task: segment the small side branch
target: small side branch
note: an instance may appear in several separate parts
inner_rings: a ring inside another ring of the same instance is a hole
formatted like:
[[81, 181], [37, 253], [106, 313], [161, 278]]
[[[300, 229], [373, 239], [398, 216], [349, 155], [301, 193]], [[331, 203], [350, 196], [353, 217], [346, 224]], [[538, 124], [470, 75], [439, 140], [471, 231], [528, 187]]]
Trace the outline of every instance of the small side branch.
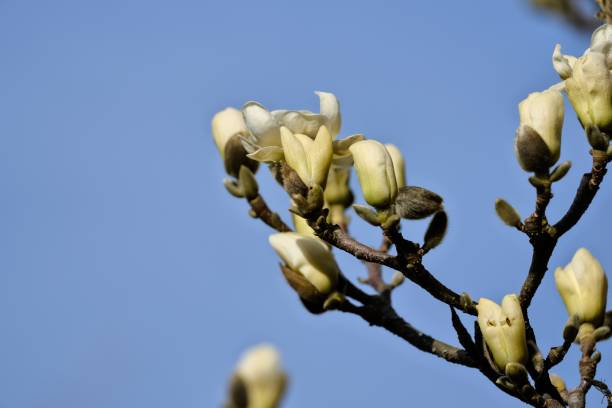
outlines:
[[293, 230], [285, 223], [282, 220], [278, 214], [270, 210], [267, 204], [261, 195], [257, 195], [254, 199], [247, 200], [251, 207], [251, 211], [250, 213], [253, 217], [261, 219], [264, 223], [271, 227], [279, 232], [289, 232]]
[[341, 304], [337, 307], [340, 311], [357, 315], [372, 325], [381, 327], [401, 338], [405, 340], [413, 346], [420, 350], [434, 355], [452, 363], [474, 368], [477, 367], [477, 363], [466, 351], [436, 339], [420, 331], [400, 317], [392, 307], [383, 297], [367, 295], [357, 288], [349, 282], [347, 284], [347, 296], [354, 298], [364, 305], [362, 306], [357, 306], [348, 301]]

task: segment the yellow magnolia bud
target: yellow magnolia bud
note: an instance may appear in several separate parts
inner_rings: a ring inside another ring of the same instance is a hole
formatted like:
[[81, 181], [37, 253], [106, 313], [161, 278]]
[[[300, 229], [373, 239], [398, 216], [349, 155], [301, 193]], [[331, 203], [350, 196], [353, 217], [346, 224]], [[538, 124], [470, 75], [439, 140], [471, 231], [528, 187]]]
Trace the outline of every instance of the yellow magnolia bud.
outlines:
[[493, 360], [500, 371], [504, 373], [507, 363], [516, 363], [525, 364], [528, 356], [526, 341], [525, 324], [519, 300], [515, 294], [505, 295], [502, 301], [501, 306], [490, 300], [485, 298], [481, 298], [476, 306], [478, 314], [478, 323], [484, 339], [491, 353]]
[[229, 107], [214, 115], [211, 125], [213, 137], [216, 145], [222, 157], [224, 157], [225, 149], [227, 143], [233, 136], [238, 134], [243, 135], [247, 135], [249, 132], [243, 119], [242, 113], [237, 109]]
[[307, 236], [317, 237], [316, 236], [313, 230], [308, 224], [306, 220], [300, 216], [294, 213], [292, 213], [292, 219], [294, 227], [297, 233]]
[[571, 76], [566, 81], [566, 89], [568, 97], [584, 129], [595, 126], [607, 133], [612, 132], [612, 80], [606, 59], [606, 55], [600, 52], [589, 51], [575, 62]]
[[536, 92], [529, 94], [527, 98], [519, 103], [520, 126], [528, 126], [537, 132], [551, 152], [547, 162], [542, 165], [548, 168], [558, 161], [560, 154], [561, 136], [564, 114], [564, 104], [563, 97], [559, 91], [549, 89], [542, 92]]
[[588, 327], [589, 331], [602, 324], [605, 314], [607, 291], [607, 279], [604, 271], [598, 260], [584, 247], [577, 251], [569, 264], [564, 268], [559, 267], [555, 271], [555, 279], [557, 288], [564, 302], [569, 315], [576, 316], [582, 324], [581, 333]]
[[333, 149], [331, 136], [325, 126], [321, 126], [314, 141], [309, 137], [303, 134], [293, 134], [287, 127], [281, 127], [281, 141], [286, 162], [291, 168], [297, 172], [303, 182], [308, 186], [319, 185], [324, 187], [326, 182], [333, 155]]
[[299, 273], [322, 294], [329, 294], [334, 290], [338, 281], [340, 270], [331, 251], [320, 239], [293, 232], [273, 234], [268, 238], [271, 245], [286, 265], [295, 272]]
[[340, 166], [332, 166], [330, 169], [324, 194], [325, 201], [331, 206], [338, 205], [345, 208], [350, 206], [353, 200], [353, 196], [349, 186], [350, 172], [351, 171], [350, 167]]
[[349, 149], [352, 154], [359, 181], [365, 200], [371, 205], [377, 208], [384, 209], [389, 207], [396, 198], [398, 191], [397, 181], [395, 176], [392, 158], [384, 145], [377, 141], [373, 140], [364, 140], [353, 144]]
[[235, 374], [243, 384], [246, 392], [247, 408], [275, 408], [279, 406], [280, 401], [283, 397], [286, 386], [286, 375], [282, 368], [280, 355], [276, 349], [272, 346], [267, 344], [261, 344], [246, 351], [241, 358], [236, 368]]
[[405, 165], [403, 156], [400, 150], [394, 145], [390, 144], [386, 144], [385, 146], [388, 152], [392, 159], [397, 186], [398, 188], [405, 187]]

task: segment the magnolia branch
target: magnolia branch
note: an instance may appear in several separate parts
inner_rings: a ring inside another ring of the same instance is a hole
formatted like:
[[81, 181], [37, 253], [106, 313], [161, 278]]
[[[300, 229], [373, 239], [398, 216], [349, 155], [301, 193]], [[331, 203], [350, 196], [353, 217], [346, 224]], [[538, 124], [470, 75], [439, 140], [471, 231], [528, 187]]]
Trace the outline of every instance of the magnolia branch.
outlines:
[[399, 316], [388, 301], [384, 297], [368, 295], [363, 292], [349, 282], [347, 282], [346, 295], [360, 302], [364, 306], [357, 306], [348, 301], [342, 303], [338, 306], [338, 310], [357, 315], [372, 325], [381, 327], [401, 338], [420, 350], [437, 356], [455, 364], [463, 365], [469, 367], [477, 367], [476, 361], [470, 356], [468, 352], [438, 340], [420, 331], [411, 325]]

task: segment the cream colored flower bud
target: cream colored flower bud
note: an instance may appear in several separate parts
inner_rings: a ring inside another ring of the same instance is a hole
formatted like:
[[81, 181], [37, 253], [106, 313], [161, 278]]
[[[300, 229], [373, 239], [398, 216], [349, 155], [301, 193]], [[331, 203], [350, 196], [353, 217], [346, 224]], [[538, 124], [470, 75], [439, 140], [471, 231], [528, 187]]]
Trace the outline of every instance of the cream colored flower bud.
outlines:
[[400, 150], [394, 145], [390, 144], [386, 144], [385, 146], [388, 152], [392, 159], [397, 185], [398, 189], [405, 186], [405, 165], [403, 156]]
[[384, 209], [389, 207], [393, 203], [398, 192], [398, 187], [391, 157], [384, 145], [377, 141], [373, 140], [365, 140], [352, 144], [349, 149], [352, 154], [355, 167], [365, 200], [371, 205], [377, 208]]
[[227, 143], [233, 136], [238, 134], [243, 135], [247, 135], [249, 132], [243, 119], [242, 113], [237, 109], [229, 107], [214, 115], [211, 123], [212, 133], [215, 143], [222, 157], [224, 157], [225, 149]]
[[590, 51], [578, 59], [574, 65], [571, 77], [566, 80], [566, 90], [570, 101], [582, 125], [586, 129], [595, 126], [607, 133], [612, 132], [612, 78], [606, 61], [606, 57], [603, 53]]
[[557, 288], [566, 306], [569, 316], [577, 316], [581, 323], [597, 327], [603, 323], [606, 308], [607, 286], [607, 279], [604, 271], [598, 260], [585, 248], [581, 248], [576, 252], [571, 261], [565, 268], [558, 267], [555, 271], [555, 279]]
[[325, 202], [332, 206], [338, 205], [345, 208], [349, 207], [352, 203], [353, 199], [353, 195], [350, 189], [349, 183], [351, 167], [337, 166], [332, 165], [330, 169], [324, 194]]
[[485, 298], [480, 299], [477, 306], [478, 318], [478, 323], [484, 339], [491, 353], [493, 360], [500, 371], [505, 373], [505, 368], [508, 363], [516, 363], [525, 364], [528, 356], [526, 341], [525, 324], [519, 300], [515, 294], [505, 295], [502, 301], [501, 306], [490, 300]]
[[267, 344], [261, 344], [246, 351], [241, 358], [236, 368], [235, 374], [243, 384], [245, 388], [248, 403], [246, 408], [274, 408], [278, 407], [286, 389], [286, 375], [282, 367], [280, 355], [276, 349], [272, 346]]
[[562, 94], [557, 91], [548, 89], [542, 92], [536, 92], [529, 94], [527, 98], [519, 103], [520, 126], [528, 126], [537, 132], [538, 134], [546, 144], [551, 154], [548, 168], [558, 161], [560, 154], [561, 136], [564, 114], [564, 103]]
[[294, 271], [299, 273], [322, 294], [329, 294], [334, 290], [338, 281], [340, 270], [330, 249], [319, 239], [292, 232], [273, 234], [269, 238], [270, 244], [287, 266]]
[[331, 136], [325, 126], [321, 126], [314, 141], [308, 136], [301, 134], [293, 134], [287, 127], [281, 127], [281, 141], [286, 162], [291, 168], [297, 172], [303, 182], [308, 186], [319, 185], [324, 187], [326, 182], [333, 155], [333, 149]]
[[308, 224], [307, 220], [294, 213], [291, 214], [294, 227], [296, 232], [302, 235], [308, 236], [316, 238], [314, 231]]

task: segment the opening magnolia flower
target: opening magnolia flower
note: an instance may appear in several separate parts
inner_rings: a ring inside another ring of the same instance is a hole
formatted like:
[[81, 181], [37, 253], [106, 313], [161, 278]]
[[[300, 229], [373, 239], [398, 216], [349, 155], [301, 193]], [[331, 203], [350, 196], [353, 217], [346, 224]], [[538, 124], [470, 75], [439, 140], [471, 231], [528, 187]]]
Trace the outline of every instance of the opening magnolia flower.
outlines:
[[285, 127], [293, 133], [304, 135], [314, 140], [321, 127], [325, 127], [328, 131], [333, 142], [334, 163], [338, 165], [345, 165], [350, 166], [352, 163], [348, 148], [351, 144], [364, 139], [363, 134], [352, 135], [341, 140], [335, 140], [341, 128], [341, 117], [339, 101], [333, 93], [318, 91], [314, 93], [319, 97], [320, 112], [316, 113], [305, 110], [288, 110], [284, 109], [269, 111], [260, 103], [252, 101], [245, 104], [242, 109], [245, 124], [249, 131], [243, 139], [243, 143], [251, 159], [263, 162], [274, 162], [283, 160], [284, 156], [281, 137], [281, 127]]
[[525, 330], [525, 324], [520, 304], [515, 294], [505, 295], [502, 301], [501, 306], [491, 300], [484, 298], [480, 299], [477, 306], [478, 318], [478, 324], [496, 365], [501, 372], [505, 372], [507, 363], [516, 363], [525, 364], [528, 355], [527, 350]]
[[607, 133], [612, 132], [612, 76], [609, 71], [612, 67], [612, 26], [605, 24], [597, 29], [593, 34], [590, 48], [579, 58], [561, 54], [561, 47], [557, 44], [553, 53], [553, 66], [561, 78], [565, 80], [565, 86], [568, 97], [583, 127], [587, 130], [591, 127], [596, 127]]

